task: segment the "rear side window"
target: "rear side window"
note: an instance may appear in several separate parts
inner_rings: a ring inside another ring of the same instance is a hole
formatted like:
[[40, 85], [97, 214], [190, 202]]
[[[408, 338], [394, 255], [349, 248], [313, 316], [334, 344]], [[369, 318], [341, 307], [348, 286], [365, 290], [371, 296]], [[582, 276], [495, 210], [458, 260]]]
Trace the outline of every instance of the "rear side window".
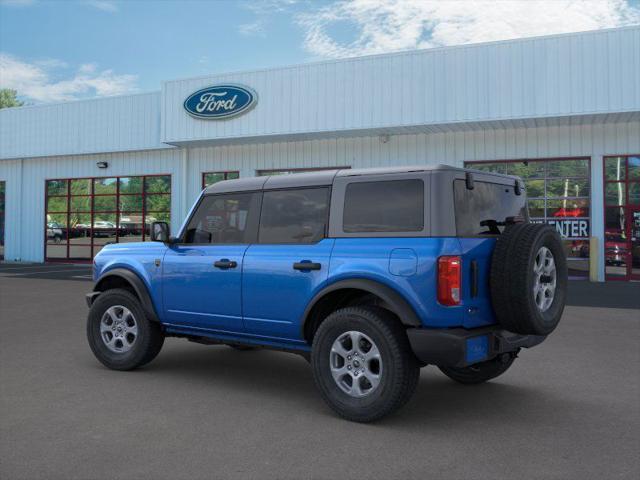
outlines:
[[325, 237], [328, 219], [329, 195], [329, 188], [294, 189], [264, 192], [259, 231], [259, 242], [265, 244], [296, 244], [315, 243]]
[[516, 195], [512, 186], [475, 181], [473, 190], [467, 190], [465, 180], [454, 180], [454, 195], [457, 236], [470, 236], [498, 234], [503, 231], [506, 218], [520, 216], [528, 220], [525, 195]]
[[257, 228], [260, 205], [260, 193], [235, 193], [230, 194], [206, 196], [199, 204], [187, 227], [185, 238], [185, 243], [192, 244], [246, 244], [256, 242]]
[[345, 196], [343, 222], [343, 231], [347, 233], [370, 232], [415, 232], [424, 230], [424, 182], [419, 179], [411, 179], [407, 180], [378, 181], [370, 182], [357, 182], [347, 185]]

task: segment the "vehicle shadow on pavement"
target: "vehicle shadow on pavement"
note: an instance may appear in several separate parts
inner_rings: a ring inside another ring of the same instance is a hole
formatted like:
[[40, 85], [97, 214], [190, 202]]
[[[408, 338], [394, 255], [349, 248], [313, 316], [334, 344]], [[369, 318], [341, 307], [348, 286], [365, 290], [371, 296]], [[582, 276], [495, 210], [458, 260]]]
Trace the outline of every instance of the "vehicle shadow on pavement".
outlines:
[[[201, 387], [211, 390], [210, 395], [230, 395], [251, 393], [255, 400], [257, 409], [263, 405], [281, 400], [285, 394], [288, 402], [297, 404], [298, 411], [307, 410], [307, 415], [334, 416], [321, 399], [314, 384], [310, 367], [304, 359], [295, 355], [263, 350], [240, 352], [225, 346], [212, 346], [199, 348], [189, 345], [190, 350], [184, 349], [162, 352], [154, 362], [138, 372], [152, 371], [165, 377], [164, 381], [168, 383], [196, 383]], [[415, 394], [408, 404], [397, 413], [373, 424], [379, 426], [419, 430], [428, 425], [432, 431], [467, 425], [471, 422], [509, 421], [514, 425], [530, 425], [532, 421], [549, 422], [549, 410], [560, 415], [573, 409], [575, 405], [565, 397], [554, 396], [554, 392], [542, 391], [535, 386], [526, 386], [509, 383], [509, 374], [482, 385], [470, 386], [460, 385], [443, 376], [434, 366], [421, 369], [421, 378]]]

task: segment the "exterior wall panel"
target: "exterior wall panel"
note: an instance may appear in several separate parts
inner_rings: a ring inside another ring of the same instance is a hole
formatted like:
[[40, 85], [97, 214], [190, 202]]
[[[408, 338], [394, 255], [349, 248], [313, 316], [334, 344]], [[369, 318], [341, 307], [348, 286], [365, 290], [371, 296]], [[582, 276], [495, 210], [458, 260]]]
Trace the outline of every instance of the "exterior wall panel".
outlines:
[[[45, 180], [49, 179], [68, 178], [121, 176], [151, 174], [172, 174], [172, 228], [177, 230], [184, 215], [185, 205], [181, 196], [183, 177], [180, 160], [180, 153], [176, 150], [163, 150], [66, 157], [40, 158], [17, 161], [0, 161], [0, 179], [6, 180], [7, 189], [6, 200], [7, 205], [5, 259], [10, 260], [19, 259], [23, 261], [42, 262], [44, 257]], [[95, 163], [99, 161], [105, 161], [109, 163], [108, 169], [98, 169]]]
[[[39, 261], [43, 260], [44, 183], [46, 179], [98, 176], [157, 174], [172, 174], [172, 227], [175, 231], [181, 223], [188, 209], [201, 190], [201, 172], [239, 170], [242, 177], [255, 175], [256, 170], [346, 166], [357, 168], [397, 165], [449, 163], [460, 167], [466, 161], [583, 156], [592, 157], [592, 235], [603, 237], [602, 202], [602, 155], [636, 153], [640, 151], [640, 122], [623, 123], [572, 125], [510, 129], [492, 129], [469, 131], [392, 135], [385, 144], [378, 136], [311, 140], [150, 151], [30, 159], [0, 162], [0, 180], [7, 181], [6, 258]], [[96, 168], [96, 161], [107, 161], [110, 167], [105, 170]]]
[[14, 158], [141, 150], [167, 148], [160, 140], [160, 92], [155, 93], [98, 99], [57, 104], [7, 109], [0, 110], [0, 158]]
[[[392, 54], [319, 63], [286, 68], [210, 76], [166, 82], [163, 86], [162, 103], [162, 141], [175, 144], [206, 140], [214, 142], [225, 139], [274, 135], [318, 134], [343, 131], [478, 122], [536, 118], [551, 118], [603, 113], [640, 111], [640, 96], [638, 92], [640, 26], [620, 29]], [[246, 84], [258, 91], [259, 101], [251, 113], [224, 121], [209, 121], [191, 118], [182, 108], [182, 103], [188, 95], [202, 87], [223, 82]]]

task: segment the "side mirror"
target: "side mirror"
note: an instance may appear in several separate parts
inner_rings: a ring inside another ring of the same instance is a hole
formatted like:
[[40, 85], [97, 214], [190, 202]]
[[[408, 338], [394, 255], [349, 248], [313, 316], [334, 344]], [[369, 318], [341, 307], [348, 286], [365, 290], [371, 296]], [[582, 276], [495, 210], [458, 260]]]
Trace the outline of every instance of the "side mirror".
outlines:
[[168, 243], [170, 238], [170, 233], [169, 226], [167, 222], [153, 222], [151, 226], [151, 240], [159, 242]]

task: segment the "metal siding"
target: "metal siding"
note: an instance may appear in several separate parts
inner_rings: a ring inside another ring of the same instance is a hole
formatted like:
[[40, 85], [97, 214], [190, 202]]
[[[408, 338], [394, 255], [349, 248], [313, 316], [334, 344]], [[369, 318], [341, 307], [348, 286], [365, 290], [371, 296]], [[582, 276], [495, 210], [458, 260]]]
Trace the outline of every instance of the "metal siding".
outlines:
[[12, 158], [80, 154], [167, 148], [160, 140], [159, 124], [160, 120], [160, 92], [146, 94], [79, 101], [48, 105], [6, 109], [0, 110], [0, 158]]
[[[427, 50], [342, 60], [276, 69], [211, 76], [166, 82], [163, 87], [163, 141], [173, 143], [279, 135], [314, 134], [352, 130], [366, 130], [418, 126], [567, 116], [640, 110], [640, 99], [638, 95], [640, 26], [620, 29]], [[224, 121], [207, 121], [192, 118], [182, 110], [182, 101], [191, 93], [201, 87], [226, 81], [250, 85], [259, 93], [258, 105], [249, 114]]]
[[[127, 153], [120, 153], [27, 159], [20, 161], [0, 161], [0, 180], [6, 180], [7, 189], [6, 200], [7, 207], [6, 218], [6, 259], [11, 260], [19, 258], [25, 261], [43, 262], [44, 226], [45, 180], [60, 178], [103, 177], [154, 174], [172, 174], [172, 229], [177, 230], [183, 217], [187, 207], [181, 197], [183, 177], [180, 160], [181, 153], [178, 149], [166, 150], [162, 150]], [[105, 161], [109, 163], [108, 169], [98, 169], [96, 165], [97, 161]], [[22, 161], [22, 174], [19, 166]]]

